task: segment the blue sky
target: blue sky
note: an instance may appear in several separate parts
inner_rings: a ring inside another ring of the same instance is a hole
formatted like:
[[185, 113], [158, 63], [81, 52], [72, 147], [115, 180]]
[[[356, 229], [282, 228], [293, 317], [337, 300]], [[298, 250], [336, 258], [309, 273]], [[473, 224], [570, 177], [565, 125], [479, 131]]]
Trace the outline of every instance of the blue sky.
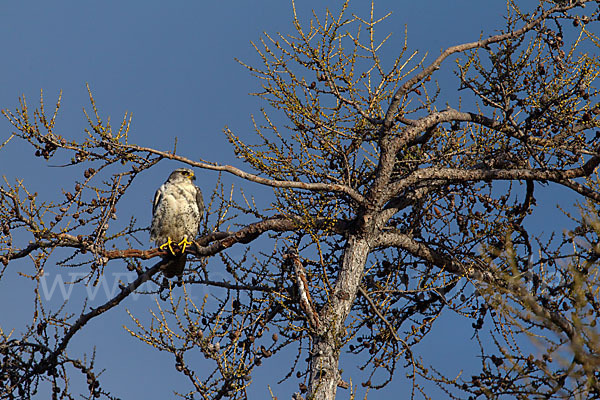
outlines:
[[[233, 57], [250, 64], [259, 62], [249, 41], [258, 41], [262, 32], [291, 33], [291, 2], [278, 0], [232, 1], [111, 1], [33, 1], [3, 2], [0, 6], [0, 33], [3, 58], [0, 67], [0, 108], [12, 110], [18, 105], [18, 97], [24, 94], [32, 107], [38, 104], [40, 89], [44, 90], [47, 106], [54, 104], [59, 91], [63, 90], [62, 109], [58, 122], [58, 131], [67, 137], [82, 137], [86, 124], [82, 108], [89, 108], [85, 84], [89, 82], [102, 116], [110, 115], [116, 126], [126, 110], [134, 114], [130, 142], [160, 149], [170, 149], [176, 136], [180, 154], [190, 158], [238, 165], [221, 130], [226, 124], [242, 137], [251, 131], [250, 115], [260, 111], [261, 101], [246, 94], [259, 88], [258, 83]], [[175, 372], [173, 360], [130, 337], [121, 325], [132, 325], [124, 309], [143, 319], [154, 304], [150, 299], [131, 299], [117, 309], [112, 310], [100, 320], [91, 322], [74, 340], [70, 350], [75, 356], [96, 346], [97, 366], [108, 368], [101, 378], [103, 385], [121, 398], [171, 398], [173, 388], [186, 388], [184, 379]], [[458, 0], [391, 1], [376, 1], [375, 13], [380, 16], [391, 10], [393, 14], [381, 28], [380, 36], [393, 31], [394, 37], [381, 54], [391, 60], [399, 53], [406, 24], [409, 48], [434, 55], [449, 45], [478, 39], [481, 31], [488, 35], [503, 26], [504, 1]], [[0, 173], [10, 181], [19, 176], [34, 190], [51, 199], [72, 176], [69, 170], [48, 168], [44, 162], [33, 158], [25, 146], [16, 142], [0, 153]], [[33, 299], [26, 279], [17, 277], [15, 262], [0, 285], [0, 326], [7, 332], [29, 319]], [[446, 359], [445, 367], [458, 373], [457, 358], [468, 368], [469, 362], [478, 365], [471, 342], [464, 340], [465, 345], [447, 345], [453, 335], [470, 337], [473, 331], [467, 321], [464, 329], [447, 322], [447, 328], [431, 338], [424, 355]], [[157, 182], [162, 182], [175, 164], [164, 162], [137, 182], [130, 210], [120, 210], [120, 217], [136, 216], [142, 225], [150, 222], [150, 203]], [[280, 361], [274, 361], [257, 370], [252, 391], [256, 398], [267, 398], [267, 383], [280, 398], [289, 398], [297, 383], [279, 386], [273, 384], [282, 377]], [[326, 5], [336, 10], [340, 1], [306, 0], [296, 4], [304, 22], [313, 7], [320, 15]], [[408, 382], [399, 375], [384, 393], [370, 393], [370, 398], [385, 398], [385, 393], [398, 393]], [[217, 175], [202, 171], [197, 182], [208, 193], [213, 187]], [[351, 9], [366, 17], [369, 8], [367, 1], [356, 0]], [[450, 72], [439, 75], [445, 88], [458, 87]], [[0, 123], [0, 143], [9, 135], [12, 126], [3, 119]], [[246, 192], [265, 192], [255, 186], [244, 184]], [[458, 92], [447, 93], [448, 101], [456, 101]], [[59, 296], [53, 296], [52, 306], [60, 304]], [[82, 299], [87, 294], [79, 293], [72, 298]], [[549, 206], [547, 213], [557, 212]], [[226, 178], [239, 185], [241, 181]], [[198, 289], [198, 298], [205, 294]]]

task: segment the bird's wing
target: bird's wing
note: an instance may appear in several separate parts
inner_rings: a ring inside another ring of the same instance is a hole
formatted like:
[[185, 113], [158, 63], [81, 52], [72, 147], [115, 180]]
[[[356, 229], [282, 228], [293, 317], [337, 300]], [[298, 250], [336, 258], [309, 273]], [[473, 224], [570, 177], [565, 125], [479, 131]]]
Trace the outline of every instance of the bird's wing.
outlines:
[[164, 190], [164, 185], [161, 185], [157, 191], [156, 190], [155, 195], [153, 201], [152, 214], [154, 217], [156, 210], [157, 206], [161, 200]]

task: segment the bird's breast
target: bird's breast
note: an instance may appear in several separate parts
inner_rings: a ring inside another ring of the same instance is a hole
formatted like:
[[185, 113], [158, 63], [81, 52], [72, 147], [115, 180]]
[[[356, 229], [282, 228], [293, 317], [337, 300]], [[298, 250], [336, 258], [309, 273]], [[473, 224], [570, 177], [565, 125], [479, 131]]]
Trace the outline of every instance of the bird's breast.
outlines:
[[151, 234], [153, 241], [160, 242], [166, 241], [169, 237], [173, 240], [178, 241], [183, 239], [183, 237], [193, 238], [197, 235], [200, 217], [200, 212], [196, 200], [196, 187], [192, 184], [167, 184], [163, 186], [159, 203], [156, 206], [151, 229]]

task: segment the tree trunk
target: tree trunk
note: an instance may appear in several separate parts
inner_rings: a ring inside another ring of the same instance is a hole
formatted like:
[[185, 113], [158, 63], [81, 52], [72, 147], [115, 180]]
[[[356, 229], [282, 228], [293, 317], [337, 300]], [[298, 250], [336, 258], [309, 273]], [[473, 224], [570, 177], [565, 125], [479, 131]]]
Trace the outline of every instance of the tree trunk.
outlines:
[[345, 321], [349, 314], [358, 290], [369, 251], [368, 241], [364, 237], [350, 236], [345, 247], [343, 260], [331, 300], [319, 313], [320, 327], [313, 335], [312, 340], [309, 385], [307, 399], [316, 400], [331, 400], [335, 399], [337, 387], [341, 378], [338, 366], [340, 350], [340, 339], [345, 333]]

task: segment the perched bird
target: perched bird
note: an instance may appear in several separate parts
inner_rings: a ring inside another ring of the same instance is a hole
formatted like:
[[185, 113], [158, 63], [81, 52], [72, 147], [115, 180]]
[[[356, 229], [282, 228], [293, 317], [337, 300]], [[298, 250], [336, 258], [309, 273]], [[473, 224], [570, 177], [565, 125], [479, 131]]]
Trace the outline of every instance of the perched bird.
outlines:
[[[171, 173], [167, 180], [156, 192], [153, 203], [153, 215], [149, 238], [162, 249], [168, 248], [171, 254], [165, 257], [170, 260], [163, 266], [163, 274], [168, 278], [182, 275], [186, 261], [185, 248], [190, 245], [198, 233], [203, 212], [204, 205], [201, 190], [194, 184], [195, 176], [191, 169], [183, 168], [178, 168]], [[181, 251], [175, 252], [172, 246], [173, 242], [180, 246]]]

